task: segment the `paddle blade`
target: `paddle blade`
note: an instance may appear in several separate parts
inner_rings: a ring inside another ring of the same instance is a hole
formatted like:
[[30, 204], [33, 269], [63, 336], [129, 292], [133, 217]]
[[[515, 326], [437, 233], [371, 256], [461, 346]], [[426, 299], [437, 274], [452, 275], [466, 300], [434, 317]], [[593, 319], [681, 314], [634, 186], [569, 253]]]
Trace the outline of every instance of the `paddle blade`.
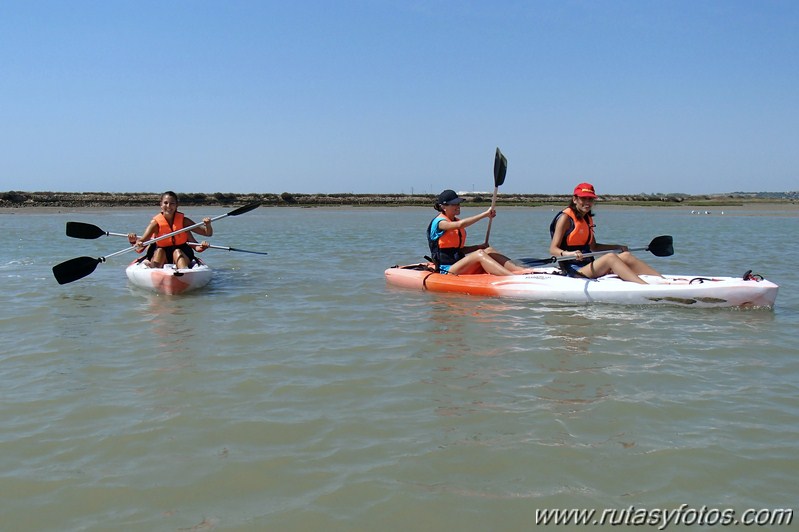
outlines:
[[507, 169], [507, 161], [506, 157], [502, 154], [499, 148], [497, 147], [495, 155], [494, 168], [494, 179], [495, 187], [499, 187], [504, 183]]
[[673, 243], [673, 237], [669, 235], [662, 235], [654, 238], [650, 243], [647, 249], [655, 256], [662, 257], [670, 256], [674, 254]]
[[227, 212], [227, 216], [235, 216], [246, 213], [260, 206], [262, 202], [255, 202], [250, 204], [249, 204], [236, 209], [228, 213]]
[[53, 273], [58, 283], [62, 285], [78, 280], [91, 274], [96, 268], [99, 263], [104, 261], [100, 259], [85, 256], [68, 260], [57, 265], [52, 268]]
[[72, 221], [66, 223], [66, 235], [70, 237], [84, 239], [95, 239], [106, 235], [106, 232], [94, 225], [80, 222], [70, 222]]

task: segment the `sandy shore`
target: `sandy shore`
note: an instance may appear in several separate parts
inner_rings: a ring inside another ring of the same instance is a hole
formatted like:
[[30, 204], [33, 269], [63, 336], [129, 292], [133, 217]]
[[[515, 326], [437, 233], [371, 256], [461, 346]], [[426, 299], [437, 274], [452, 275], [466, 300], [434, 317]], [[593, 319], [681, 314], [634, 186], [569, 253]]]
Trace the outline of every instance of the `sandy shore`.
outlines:
[[[415, 194], [294, 194], [285, 192], [281, 194], [192, 193], [180, 194], [179, 200], [182, 206], [234, 206], [258, 202], [265, 206], [287, 207], [336, 206], [431, 206], [435, 199], [435, 195]], [[676, 195], [635, 195], [599, 196], [603, 205], [649, 206], [666, 207], [693, 207], [701, 211], [725, 208], [729, 210], [737, 208], [756, 209], [799, 209], [799, 193], [789, 193], [781, 196], [768, 197], [752, 194], [704, 195], [700, 196]], [[10, 191], [0, 193], [0, 209], [54, 208], [71, 209], [119, 207], [158, 207], [160, 193], [44, 192], [28, 192]], [[518, 194], [500, 194], [497, 204], [507, 206], [555, 206], [568, 204], [570, 196], [562, 195]], [[480, 205], [491, 203], [491, 195], [477, 193], [472, 195], [465, 195], [465, 204]]]

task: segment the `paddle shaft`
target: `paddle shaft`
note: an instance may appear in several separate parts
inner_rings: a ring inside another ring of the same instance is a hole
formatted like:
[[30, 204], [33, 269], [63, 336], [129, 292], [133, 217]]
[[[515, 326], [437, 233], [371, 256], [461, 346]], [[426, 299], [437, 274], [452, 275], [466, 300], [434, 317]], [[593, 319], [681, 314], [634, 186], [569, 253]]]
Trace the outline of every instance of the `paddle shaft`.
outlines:
[[[673, 237], [669, 235], [662, 235], [654, 238], [646, 247], [638, 248], [628, 248], [628, 251], [641, 251], [639, 250], [649, 251], [654, 255], [660, 257], [672, 256], [674, 252], [673, 245]], [[524, 258], [518, 260], [524, 264], [530, 266], [548, 264], [564, 261], [578, 260], [573, 254], [567, 256], [557, 257], [553, 256], [546, 259]], [[582, 254], [583, 258], [591, 257], [624, 251], [620, 248], [587, 253]]]
[[[628, 251], [649, 251], [654, 255], [660, 257], [671, 256], [674, 252], [672, 243], [673, 241], [672, 237], [668, 235], [663, 235], [653, 239], [648, 246], [637, 248], [628, 248]], [[528, 266], [548, 264], [564, 261], [578, 260], [575, 255], [568, 255], [559, 257], [552, 256], [546, 259], [524, 258], [518, 260]], [[581, 254], [583, 258], [593, 257], [611, 253], [623, 252], [623, 248], [615, 248], [613, 249]]]
[[[489, 217], [486, 234], [485, 240], [485, 244], [488, 245], [491, 228], [493, 217]], [[491, 206], [491, 210], [493, 211], [495, 207], [498, 193], [498, 187], [495, 186]]]
[[[207, 247], [215, 249], [248, 253], [265, 255], [269, 254], [267, 252], [263, 252], [246, 250], [224, 246], [218, 245], [209, 244]], [[98, 235], [102, 232], [102, 235], [108, 236], [127, 237], [128, 234], [105, 231], [96, 226], [91, 225], [87, 224], [81, 224], [94, 229], [95, 229]], [[201, 243], [188, 242], [189, 245], [198, 245]], [[68, 236], [74, 236], [73, 234]]]
[[[192, 225], [155, 238], [142, 243], [141, 246], [146, 247], [152, 244], [179, 234], [187, 232], [204, 225], [204, 222], [199, 222]], [[234, 216], [251, 210], [260, 204], [255, 203], [224, 214], [213, 217], [210, 221], [212, 222], [228, 216]], [[99, 260], [102, 262], [112, 257], [123, 254], [135, 249], [135, 245], [132, 246], [103, 257]]]
[[[577, 260], [574, 255], [566, 255], [568, 256], [555, 257], [555, 256], [545, 259], [524, 258], [518, 260], [526, 265], [542, 265], [555, 263], [565, 261], [570, 261]], [[611, 253], [617, 253], [623, 250], [620, 248], [610, 250], [606, 250], [582, 254], [582, 258], [586, 258], [599, 256]], [[648, 246], [644, 248], [631, 248], [627, 251], [637, 251], [648, 250]]]
[[[586, 258], [600, 256], [606, 254], [623, 252], [622, 248], [615, 248], [613, 249], [600, 251], [587, 253], [583, 253], [581, 257]], [[572, 260], [576, 260], [576, 258], [573, 254], [569, 256], [553, 257], [556, 262]], [[650, 247], [641, 247], [639, 248], [628, 248], [627, 252], [628, 251], [647, 251]]]

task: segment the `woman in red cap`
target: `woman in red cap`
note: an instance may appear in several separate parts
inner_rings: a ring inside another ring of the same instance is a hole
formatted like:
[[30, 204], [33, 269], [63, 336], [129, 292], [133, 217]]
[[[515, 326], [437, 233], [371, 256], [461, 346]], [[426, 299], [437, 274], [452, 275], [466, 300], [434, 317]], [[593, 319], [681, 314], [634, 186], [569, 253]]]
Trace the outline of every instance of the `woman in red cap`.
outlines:
[[438, 195], [434, 208], [441, 213], [430, 222], [427, 231], [427, 237], [433, 260], [438, 271], [455, 275], [464, 274], [488, 273], [496, 275], [512, 275], [526, 273], [530, 271], [515, 264], [508, 258], [487, 245], [465, 246], [466, 236], [465, 228], [485, 218], [494, 218], [497, 212], [491, 208], [479, 214], [463, 219], [459, 219], [461, 199], [454, 190], [447, 189]]
[[[592, 208], [597, 197], [593, 185], [586, 183], [580, 183], [575, 187], [573, 197], [568, 207], [556, 215], [550, 226], [551, 239], [550, 252], [555, 257], [574, 256], [574, 260], [559, 261], [560, 266], [570, 275], [591, 278], [596, 278], [613, 272], [624, 280], [641, 284], [648, 284], [639, 275], [661, 276], [658, 272], [628, 251], [627, 246], [612, 244], [598, 244], [595, 239]], [[583, 253], [588, 253], [608, 250], [621, 250], [621, 253], [611, 253], [597, 257], [583, 257]]]

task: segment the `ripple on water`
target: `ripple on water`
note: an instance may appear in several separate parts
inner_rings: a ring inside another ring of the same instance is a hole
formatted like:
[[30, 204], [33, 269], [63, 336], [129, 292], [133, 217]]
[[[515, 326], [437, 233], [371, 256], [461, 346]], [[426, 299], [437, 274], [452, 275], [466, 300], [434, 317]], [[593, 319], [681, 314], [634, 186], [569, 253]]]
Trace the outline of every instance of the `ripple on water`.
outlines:
[[[248, 215], [247, 227], [218, 224], [223, 244], [270, 251], [267, 257], [206, 252], [218, 274], [207, 290], [183, 297], [158, 296], [127, 286], [121, 259], [102, 264], [87, 278], [59, 287], [49, 268], [70, 255], [100, 256], [118, 248], [109, 240], [73, 243], [74, 254], [51, 236], [73, 215], [61, 214], [6, 228], [6, 235], [25, 230], [42, 246], [18, 264], [0, 256], [4, 288], [0, 310], [0, 376], [3, 386], [0, 478], [5, 488], [4, 526], [11, 530], [199, 529], [366, 530], [524, 530], [530, 528], [537, 508], [723, 506], [789, 508], [796, 500], [797, 398], [799, 298], [784, 288], [773, 312], [545, 304], [388, 289], [381, 273], [388, 263], [420, 255], [418, 227], [430, 221], [431, 209], [325, 210], [258, 209]], [[751, 218], [742, 226], [712, 234], [666, 211], [647, 214], [647, 220], [675, 236], [679, 254], [658, 260], [664, 271], [739, 270], [742, 258], [730, 255], [726, 233], [749, 242], [748, 257], [764, 256], [784, 287], [796, 285], [795, 252], [774, 257], [784, 225]], [[531, 224], [547, 225], [552, 214], [510, 209], [496, 237], [511, 251], [527, 241]], [[86, 220], [114, 230], [142, 226], [151, 210], [86, 215]], [[609, 227], [637, 227], [620, 214], [602, 211]], [[723, 252], [706, 261], [702, 243], [718, 240]], [[340, 242], [359, 242], [359, 255]], [[381, 232], [392, 227], [390, 243]]]

